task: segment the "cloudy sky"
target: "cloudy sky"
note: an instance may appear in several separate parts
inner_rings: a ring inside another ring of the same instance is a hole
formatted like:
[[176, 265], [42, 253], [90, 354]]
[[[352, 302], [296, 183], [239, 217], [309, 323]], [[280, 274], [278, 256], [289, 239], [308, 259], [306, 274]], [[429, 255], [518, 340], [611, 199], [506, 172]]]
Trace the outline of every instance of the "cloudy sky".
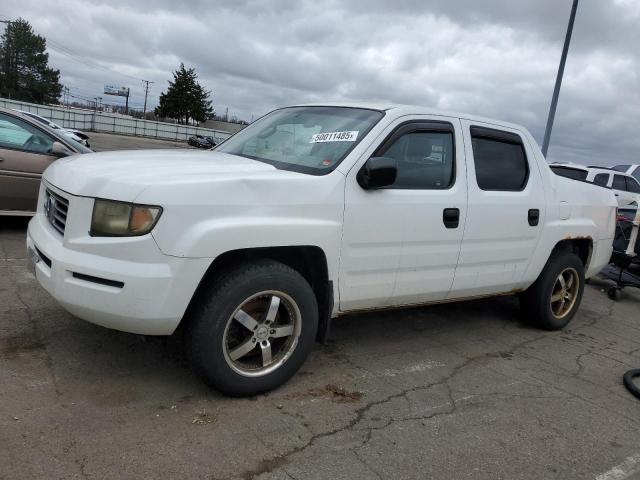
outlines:
[[[38, 33], [47, 37], [51, 65], [61, 70], [61, 80], [79, 97], [103, 96], [105, 103], [116, 98], [101, 95], [103, 84], [129, 85], [132, 105], [141, 108], [144, 99], [141, 79], [153, 80], [149, 103], [153, 107], [179, 62], [195, 67], [203, 84], [212, 91], [215, 110], [249, 120], [281, 105], [312, 101], [350, 100], [407, 103], [478, 114], [524, 124], [541, 143], [572, 0], [229, 0], [180, 2], [172, 0], [2, 0], [0, 19], [26, 18]], [[640, 161], [640, 0], [580, 0], [548, 160], [607, 165]]]

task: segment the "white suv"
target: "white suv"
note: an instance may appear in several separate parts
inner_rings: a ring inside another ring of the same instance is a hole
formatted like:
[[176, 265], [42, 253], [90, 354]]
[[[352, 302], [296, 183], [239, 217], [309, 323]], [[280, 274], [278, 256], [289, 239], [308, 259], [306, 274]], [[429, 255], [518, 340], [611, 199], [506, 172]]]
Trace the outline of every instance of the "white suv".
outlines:
[[636, 179], [632, 176], [613, 169], [602, 167], [594, 167], [588, 167], [589, 172], [586, 180], [597, 185], [608, 187], [613, 190], [620, 207], [631, 206], [637, 207], [640, 203], [640, 185]]
[[[554, 163], [549, 166], [556, 174], [564, 177], [595, 184], [613, 190], [620, 207], [624, 207], [628, 206], [637, 207], [640, 203], [640, 185], [633, 176], [623, 172], [617, 167], [610, 168], [593, 166], [589, 167], [568, 163]], [[618, 166], [621, 167], [630, 167], [628, 166]], [[640, 174], [640, 170], [636, 171]]]

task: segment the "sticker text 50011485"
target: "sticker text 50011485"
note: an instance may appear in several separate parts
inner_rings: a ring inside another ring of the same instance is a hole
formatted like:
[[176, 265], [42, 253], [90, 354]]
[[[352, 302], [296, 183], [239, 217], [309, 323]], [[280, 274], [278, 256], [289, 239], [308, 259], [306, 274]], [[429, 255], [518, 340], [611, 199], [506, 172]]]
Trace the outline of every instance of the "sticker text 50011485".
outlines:
[[309, 143], [337, 142], [345, 141], [348, 142], [354, 142], [357, 138], [359, 131], [342, 131], [340, 132], [331, 132], [314, 134], [311, 139]]

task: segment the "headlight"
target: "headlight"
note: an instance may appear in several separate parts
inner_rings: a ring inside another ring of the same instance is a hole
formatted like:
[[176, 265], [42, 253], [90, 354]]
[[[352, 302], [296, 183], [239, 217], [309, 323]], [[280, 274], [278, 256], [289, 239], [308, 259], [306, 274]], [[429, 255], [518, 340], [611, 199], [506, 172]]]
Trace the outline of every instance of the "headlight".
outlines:
[[149, 233], [153, 228], [157, 222], [162, 212], [162, 208], [158, 206], [138, 205], [129, 203], [100, 199], [96, 199], [94, 203], [90, 234], [93, 236], [137, 236]]

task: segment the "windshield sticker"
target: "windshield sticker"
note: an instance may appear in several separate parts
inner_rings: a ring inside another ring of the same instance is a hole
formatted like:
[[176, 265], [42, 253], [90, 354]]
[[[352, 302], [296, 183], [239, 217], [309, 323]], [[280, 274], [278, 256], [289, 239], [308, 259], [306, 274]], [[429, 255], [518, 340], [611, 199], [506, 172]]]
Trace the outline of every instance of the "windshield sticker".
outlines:
[[336, 132], [320, 133], [313, 135], [309, 143], [339, 142], [354, 142], [357, 138], [359, 131], [342, 131], [340, 132]]

